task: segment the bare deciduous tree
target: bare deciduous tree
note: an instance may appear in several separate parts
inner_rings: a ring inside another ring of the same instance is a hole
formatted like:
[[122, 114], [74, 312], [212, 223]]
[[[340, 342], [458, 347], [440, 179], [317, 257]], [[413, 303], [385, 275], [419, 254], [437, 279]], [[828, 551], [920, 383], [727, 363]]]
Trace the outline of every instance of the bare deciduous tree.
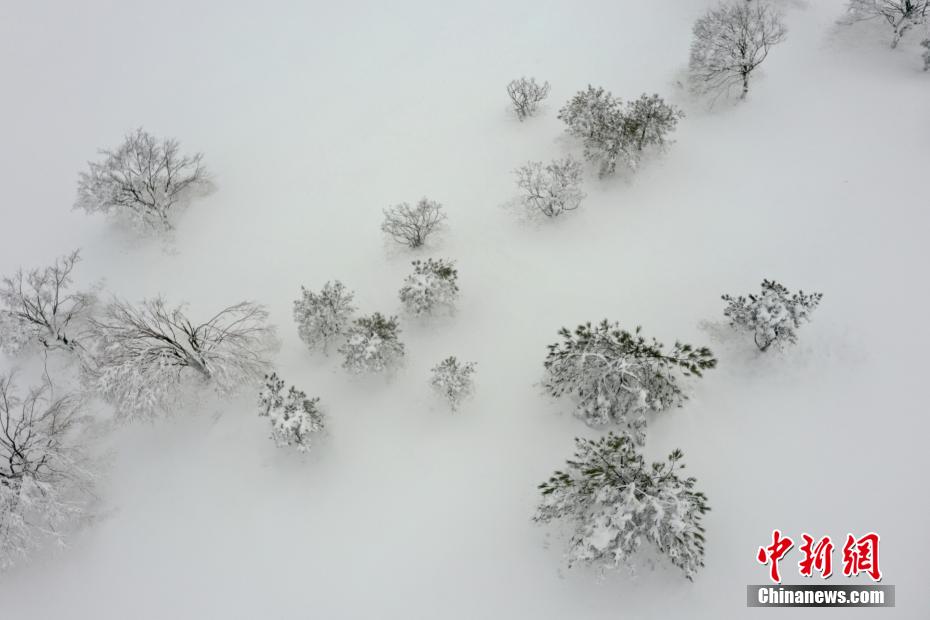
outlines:
[[207, 383], [220, 393], [228, 393], [261, 380], [270, 367], [267, 357], [277, 346], [273, 328], [267, 324], [267, 312], [262, 306], [249, 302], [242, 302], [222, 310], [203, 323], [195, 324], [186, 316], [184, 305], [170, 308], [162, 297], [146, 300], [137, 307], [120, 300], [114, 300], [92, 324], [97, 336], [96, 349], [85, 371], [90, 385], [116, 406], [121, 418], [150, 417], [176, 403], [185, 381], [196, 380]]
[[787, 32], [778, 12], [770, 5], [761, 0], [732, 0], [709, 11], [695, 23], [689, 63], [691, 86], [694, 93], [719, 95], [728, 92], [735, 86], [741, 86], [741, 98], [745, 98], [748, 92], [750, 75], [766, 58], [771, 48], [785, 38]]
[[521, 77], [510, 82], [507, 87], [507, 91], [518, 119], [522, 121], [529, 116], [532, 116], [536, 111], [540, 102], [547, 97], [550, 89], [549, 83], [545, 82], [541, 85], [537, 84], [534, 77], [529, 78]]
[[538, 213], [548, 217], [556, 217], [564, 212], [577, 209], [586, 195], [580, 190], [583, 173], [581, 163], [569, 156], [562, 160], [555, 160], [544, 167], [542, 162], [529, 162], [515, 171], [518, 187], [524, 192], [520, 200], [529, 213]]
[[3, 326], [0, 341], [5, 349], [12, 352], [34, 343], [40, 344], [47, 349], [56, 348], [74, 349], [78, 344], [78, 335], [83, 329], [97, 298], [94, 292], [70, 291], [74, 267], [80, 260], [79, 249], [70, 254], [57, 258], [53, 265], [25, 272], [21, 269], [13, 276], [3, 278], [0, 290], [0, 316]]
[[878, 18], [885, 20], [891, 27], [893, 31], [893, 37], [891, 43], [892, 48], [896, 48], [902, 38], [912, 27], [925, 23], [930, 15], [930, 0], [849, 0], [847, 17], [840, 22], [846, 24]]
[[179, 207], [184, 207], [197, 193], [206, 193], [212, 187], [200, 153], [189, 156], [180, 154], [178, 141], [171, 139], [159, 140], [140, 128], [128, 135], [120, 146], [114, 151], [102, 150], [104, 157], [100, 162], [89, 162], [89, 171], [80, 173], [75, 208], [82, 209], [89, 213], [98, 212], [127, 218], [131, 223], [143, 229], [164, 232], [172, 229], [171, 216]]
[[88, 419], [82, 412], [81, 400], [72, 396], [56, 397], [48, 379], [42, 386], [31, 389], [24, 397], [18, 396], [14, 381], [14, 375], [0, 376], [0, 569], [6, 568], [49, 539], [61, 542], [66, 528], [83, 514], [86, 502], [91, 496], [93, 478], [81, 436]]
[[407, 203], [402, 203], [383, 211], [385, 218], [380, 229], [399, 243], [404, 244], [411, 248], [417, 248], [423, 246], [429, 236], [441, 229], [446, 218], [440, 203], [423, 197], [414, 208]]

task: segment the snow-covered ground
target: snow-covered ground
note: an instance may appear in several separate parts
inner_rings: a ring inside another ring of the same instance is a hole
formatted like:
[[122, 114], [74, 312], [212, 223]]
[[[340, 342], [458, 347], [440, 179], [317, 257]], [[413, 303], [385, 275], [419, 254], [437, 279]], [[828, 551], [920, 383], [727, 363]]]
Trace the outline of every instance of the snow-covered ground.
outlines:
[[[81, 282], [104, 278], [108, 292], [133, 300], [161, 293], [201, 314], [246, 298], [267, 303], [284, 345], [274, 362], [285, 379], [322, 398], [331, 433], [307, 458], [274, 447], [250, 393], [151, 425], [126, 426], [110, 439], [115, 453], [100, 495], [100, 519], [57, 548], [0, 577], [1, 617], [11, 619], [329, 618], [745, 618], [745, 585], [767, 579], [754, 554], [776, 527], [794, 535], [880, 532], [883, 583], [897, 585], [897, 607], [880, 615], [930, 617], [926, 406], [928, 173], [930, 169], [930, 86], [913, 39], [890, 51], [878, 25], [836, 30], [841, 1], [785, 2], [788, 37], [765, 62], [746, 103], [707, 109], [689, 101], [677, 83], [687, 60], [691, 26], [707, 2], [583, 2], [123, 2], [12, 2], [0, 7], [0, 176], [2, 180], [0, 274], [82, 247]], [[646, 452], [657, 459], [676, 446], [709, 498], [706, 567], [692, 584], [666, 566], [598, 581], [589, 570], [562, 568], [563, 541], [531, 522], [541, 483], [572, 454], [574, 436], [598, 436], [539, 390], [543, 358], [559, 327], [605, 318], [643, 327], [647, 336], [711, 345], [721, 362], [695, 385], [686, 407], [651, 419]], [[601, 181], [589, 173], [583, 207], [551, 224], [527, 226], [502, 206], [516, 194], [512, 169], [529, 159], [549, 159], [574, 150], [555, 114], [564, 101], [591, 82], [626, 98], [657, 91], [687, 110], [670, 151], [630, 176]], [[302, 284], [315, 289], [336, 277], [355, 290], [361, 311], [398, 312], [397, 292], [415, 256], [456, 258], [462, 295], [456, 316], [434, 322], [404, 321], [407, 364], [393, 379], [349, 377], [334, 358], [311, 356], [298, 338], [290, 310]], [[77, 174], [90, 158], [138, 125], [204, 153], [219, 189], [183, 215], [171, 250], [71, 210]], [[826, 296], [788, 353], [759, 355], [748, 338], [715, 343], [699, 322], [722, 320], [720, 294], [754, 291], [764, 276]], [[449, 214], [449, 231], [434, 247], [415, 254], [386, 245], [379, 229], [382, 207], [426, 195], [442, 202]], [[476, 397], [454, 416], [433, 400], [427, 385], [428, 369], [450, 354], [478, 362]], [[552, 91], [539, 115], [521, 124], [508, 113], [505, 84], [522, 73], [551, 81]], [[876, 611], [780, 610], [781, 617], [864, 617]], [[786, 582], [800, 582], [796, 568], [786, 563]]]

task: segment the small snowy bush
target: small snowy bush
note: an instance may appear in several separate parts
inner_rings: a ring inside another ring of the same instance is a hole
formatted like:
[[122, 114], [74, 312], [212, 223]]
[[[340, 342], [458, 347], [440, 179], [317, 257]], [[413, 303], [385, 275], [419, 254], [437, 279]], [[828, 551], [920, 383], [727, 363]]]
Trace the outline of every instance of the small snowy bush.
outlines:
[[440, 230], [443, 226], [446, 216], [443, 212], [441, 204], [423, 197], [414, 208], [405, 202], [384, 210], [384, 220], [380, 229], [397, 242], [406, 245], [411, 248], [417, 248], [423, 246], [429, 237]]
[[78, 250], [57, 259], [53, 264], [42, 269], [34, 269], [26, 273], [20, 270], [11, 277], [4, 277], [0, 283], [0, 348], [9, 353], [15, 353], [32, 345], [40, 345], [46, 349], [58, 348], [72, 350], [76, 347], [96, 304], [96, 294], [92, 291], [71, 291], [72, 273], [80, 258]]
[[573, 333], [563, 327], [559, 333], [563, 341], [550, 345], [545, 364], [546, 374], [543, 384], [546, 391], [554, 398], [569, 394], [577, 403], [575, 415], [590, 425], [597, 426], [613, 423], [626, 425], [640, 444], [645, 440], [646, 411], [659, 412], [681, 404], [686, 397], [678, 381], [679, 376], [701, 376], [703, 371], [715, 367], [717, 362], [707, 347], [696, 348], [677, 342], [669, 353], [663, 350], [663, 345], [654, 339], [650, 343], [641, 335], [639, 326], [631, 333], [605, 320], [595, 326], [590, 323], [580, 325]]
[[805, 294], [802, 290], [793, 294], [784, 286], [774, 281], [763, 280], [761, 293], [756, 295], [740, 296], [723, 295], [722, 299], [728, 303], [723, 314], [730, 319], [730, 325], [737, 330], [753, 332], [756, 345], [762, 351], [766, 351], [774, 344], [778, 349], [797, 341], [796, 329], [800, 327], [801, 323], [810, 320], [811, 313], [815, 310], [823, 296], [822, 293]]
[[923, 40], [920, 45], [926, 50], [922, 54], [923, 63], [923, 67], [924, 71], [930, 71], [930, 38]]
[[443, 360], [439, 365], [431, 369], [432, 374], [430, 384], [436, 393], [447, 400], [453, 412], [457, 411], [462, 402], [471, 396], [474, 390], [473, 376], [476, 364], [472, 362], [460, 362], [454, 355]]
[[540, 102], [547, 97], [550, 89], [549, 83], [545, 82], [541, 85], [537, 84], [534, 77], [529, 78], [521, 77], [510, 82], [507, 87], [507, 91], [518, 118], [521, 121], [535, 113]]
[[265, 384], [259, 395], [260, 416], [269, 418], [272, 427], [271, 436], [278, 447], [294, 447], [300, 452], [308, 452], [311, 448], [311, 435], [324, 431], [325, 423], [324, 416], [318, 407], [319, 398], [308, 399], [305, 393], [291, 386], [286, 395], [282, 393], [286, 382], [273, 373], [265, 376]]
[[294, 302], [293, 313], [294, 319], [298, 326], [298, 334], [311, 351], [320, 348], [325, 354], [331, 341], [343, 335], [356, 309], [353, 305], [354, 293], [346, 288], [339, 280], [325, 284], [318, 294], [301, 286], [301, 298]]
[[649, 466], [628, 436], [611, 434], [598, 440], [576, 439], [576, 452], [565, 471], [556, 471], [550, 479], [539, 486], [543, 495], [534, 520], [541, 523], [557, 521], [567, 524], [572, 533], [567, 554], [568, 566], [583, 562], [604, 571], [624, 566], [634, 572], [636, 553], [644, 543], [653, 547], [692, 580], [704, 563], [704, 541], [702, 517], [709, 510], [705, 494], [694, 490], [696, 479], [680, 477], [682, 453], [677, 449], [669, 455], [666, 462], [656, 462]]
[[381, 372], [397, 367], [404, 355], [404, 345], [399, 340], [399, 329], [397, 317], [386, 318], [378, 312], [358, 318], [346, 332], [346, 341], [339, 351], [344, 355], [343, 368], [354, 374], [360, 374], [364, 372]]
[[581, 190], [583, 171], [580, 163], [570, 156], [560, 160], [555, 160], [544, 167], [542, 162], [529, 162], [515, 171], [518, 186], [523, 192], [521, 201], [525, 209], [532, 214], [538, 213], [548, 217], [556, 217], [564, 212], [577, 209], [585, 195]]
[[412, 315], [417, 316], [432, 314], [439, 309], [453, 310], [455, 301], [458, 295], [457, 277], [458, 273], [454, 265], [454, 261], [441, 259], [428, 259], [424, 261], [413, 261], [414, 273], [408, 276], [399, 292], [400, 299], [406, 311]]

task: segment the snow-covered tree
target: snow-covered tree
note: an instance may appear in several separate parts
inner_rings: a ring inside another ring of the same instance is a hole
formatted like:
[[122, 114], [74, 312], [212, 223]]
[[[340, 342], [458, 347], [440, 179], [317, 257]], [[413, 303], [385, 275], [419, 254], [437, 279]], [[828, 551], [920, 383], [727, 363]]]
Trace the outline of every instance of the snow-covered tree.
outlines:
[[930, 38], [926, 38], [928, 39], [923, 40], [920, 45], [926, 50], [922, 53], [922, 57], [924, 65], [924, 71], [930, 71]]
[[680, 376], [701, 376], [703, 371], [715, 367], [717, 362], [710, 349], [677, 342], [669, 353], [657, 340], [646, 341], [638, 327], [631, 333], [605, 320], [594, 326], [589, 322], [579, 326], [572, 332], [563, 327], [559, 333], [563, 341], [548, 346], [549, 352], [544, 363], [546, 374], [543, 384], [546, 391], [553, 397], [568, 395], [576, 402], [575, 415], [593, 427], [613, 423], [625, 425], [641, 443], [645, 440], [646, 411], [659, 412], [681, 404], [686, 397], [679, 382]]
[[547, 217], [555, 217], [565, 212], [577, 209], [586, 195], [581, 189], [583, 174], [581, 163], [570, 156], [560, 160], [554, 160], [544, 167], [542, 162], [529, 162], [515, 171], [518, 187], [522, 190], [521, 201], [525, 209], [532, 214], [541, 214]]
[[773, 280], [762, 280], [761, 293], [735, 297], [723, 294], [722, 299], [728, 303], [723, 314], [730, 319], [730, 325], [736, 329], [753, 333], [755, 343], [761, 351], [766, 351], [774, 344], [778, 349], [797, 341], [796, 329], [804, 322], [810, 321], [810, 316], [822, 299], [823, 293], [806, 294], [802, 291], [793, 294], [784, 286]]
[[385, 218], [381, 226], [382, 231], [399, 243], [406, 245], [411, 248], [417, 248], [423, 246], [431, 235], [437, 232], [443, 227], [446, 216], [440, 203], [428, 199], [424, 197], [413, 208], [407, 203], [401, 203], [383, 211]]
[[847, 15], [841, 22], [848, 24], [871, 19], [882, 19], [890, 26], [893, 32], [891, 47], [895, 48], [907, 32], [916, 26], [926, 23], [930, 17], [930, 0], [849, 0]]
[[558, 118], [567, 124], [566, 131], [571, 135], [582, 140], [584, 145], [584, 156], [588, 160], [599, 164], [601, 177], [611, 173], [616, 169], [617, 161], [627, 155], [623, 149], [623, 104], [621, 99], [613, 97], [609, 91], [589, 85], [586, 90], [578, 92], [558, 113]]
[[624, 566], [634, 572], [636, 555], [645, 542], [682, 571], [687, 579], [692, 580], [704, 563], [704, 529], [701, 518], [709, 509], [705, 494], [694, 490], [697, 479], [680, 475], [682, 454], [680, 450], [673, 451], [664, 462], [655, 462], [649, 466], [629, 436], [610, 434], [598, 440], [576, 439], [576, 452], [564, 471], [556, 471], [548, 481], [540, 485], [542, 496], [534, 520], [541, 523], [561, 522], [571, 530], [567, 559], [569, 566], [580, 563], [592, 566], [604, 571]]
[[545, 82], [541, 85], [537, 84], [534, 77], [529, 78], [521, 77], [510, 82], [507, 87], [507, 91], [518, 118], [521, 121], [535, 113], [540, 102], [547, 97], [550, 89], [549, 83]]
[[461, 362], [454, 356], [450, 356], [431, 369], [431, 375], [430, 384], [436, 393], [448, 402], [452, 411], [457, 411], [460, 405], [474, 393], [474, 381], [472, 376], [475, 371], [476, 364], [472, 362]]
[[189, 156], [181, 155], [179, 143], [172, 139], [158, 139], [140, 128], [126, 136], [122, 144], [113, 151], [104, 150], [99, 153], [104, 156], [101, 161], [89, 163], [89, 170], [80, 174], [75, 208], [82, 209], [90, 213], [98, 212], [124, 218], [140, 229], [164, 232], [172, 229], [171, 217], [179, 208], [183, 208], [197, 195], [208, 192], [212, 186], [200, 153]]
[[691, 88], [696, 94], [711, 94], [715, 97], [729, 92], [735, 87], [741, 87], [740, 98], [745, 98], [749, 89], [749, 80], [752, 73], [767, 57], [772, 47], [785, 39], [787, 31], [777, 10], [763, 0], [730, 0], [710, 10], [694, 24], [689, 64]]
[[81, 400], [72, 395], [56, 396], [49, 380], [21, 396], [16, 387], [13, 374], [0, 376], [0, 569], [7, 568], [47, 541], [62, 542], [68, 528], [84, 515], [87, 503], [91, 499], [93, 476], [85, 449], [86, 441], [84, 437], [88, 419], [83, 413]]
[[26, 272], [20, 270], [11, 277], [4, 277], [0, 283], [0, 343], [5, 351], [12, 353], [37, 343], [46, 349], [61, 348], [72, 350], [78, 345], [79, 337], [85, 329], [97, 298], [93, 291], [71, 291], [72, 273], [80, 258], [79, 250], [57, 259], [51, 266]]
[[381, 372], [392, 369], [400, 363], [405, 353], [404, 345], [399, 340], [399, 329], [397, 317], [386, 318], [378, 312], [357, 318], [346, 333], [346, 341], [339, 350], [344, 355], [343, 368], [354, 374], [360, 374], [364, 372]]
[[298, 326], [299, 336], [311, 350], [321, 349], [325, 354], [331, 341], [343, 335], [356, 310], [353, 304], [354, 293], [346, 288], [339, 280], [325, 284], [318, 294], [301, 286], [301, 297], [293, 303], [293, 317]]
[[586, 159], [599, 165], [599, 174], [603, 176], [613, 173], [620, 162], [632, 169], [637, 169], [644, 152], [650, 146], [661, 150], [668, 144], [667, 135], [674, 131], [683, 113], [674, 106], [668, 104], [657, 94], [650, 95], [644, 94], [637, 99], [626, 103], [602, 88], [595, 88], [589, 85], [586, 90], [578, 92], [559, 112], [559, 118], [566, 123], [568, 133], [582, 140]]
[[119, 416], [125, 418], [151, 417], [176, 405], [188, 386], [207, 384], [219, 393], [229, 393], [260, 381], [269, 368], [268, 357], [277, 347], [274, 329], [267, 324], [267, 312], [262, 306], [249, 302], [242, 302], [221, 310], [203, 323], [195, 323], [187, 317], [185, 305], [170, 307], [161, 296], [134, 305], [115, 299], [92, 324], [97, 338], [90, 360], [84, 369], [89, 386], [115, 405]]
[[284, 393], [285, 382], [275, 373], [265, 376], [265, 383], [259, 395], [260, 416], [269, 418], [272, 428], [271, 437], [278, 447], [294, 447], [300, 452], [306, 452], [311, 449], [312, 435], [323, 432], [325, 425], [325, 418], [318, 406], [319, 398], [308, 399], [306, 393], [292, 386]]
[[643, 93], [638, 99], [628, 102], [624, 111], [624, 129], [625, 141], [630, 144], [630, 150], [636, 153], [641, 153], [648, 147], [664, 149], [668, 143], [667, 136], [676, 129], [678, 121], [684, 117], [684, 113], [676, 107], [667, 103], [657, 94], [648, 95]]
[[454, 306], [459, 290], [457, 283], [458, 273], [453, 260], [431, 259], [424, 261], [416, 260], [412, 262], [415, 271], [406, 277], [403, 287], [399, 290], [399, 297], [406, 311], [412, 315], [417, 316], [432, 314], [438, 310], [443, 309], [450, 312], [454, 310]]

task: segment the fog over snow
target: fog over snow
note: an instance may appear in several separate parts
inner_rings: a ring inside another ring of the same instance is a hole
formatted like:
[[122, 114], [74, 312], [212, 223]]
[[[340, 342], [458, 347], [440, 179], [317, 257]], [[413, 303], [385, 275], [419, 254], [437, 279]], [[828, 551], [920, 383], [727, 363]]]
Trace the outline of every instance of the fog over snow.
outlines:
[[[282, 345], [272, 360], [280, 376], [321, 400], [328, 430], [307, 455], [276, 447], [256, 404], [257, 386], [231, 398], [206, 397], [167, 419], [118, 426], [96, 449], [108, 453], [91, 523], [0, 575], [0, 619], [322, 618], [746, 618], [746, 584], [765, 584], [768, 572], [754, 557], [775, 530], [833, 536], [838, 568], [846, 533], [880, 532], [883, 583], [897, 586], [895, 609], [856, 613], [798, 609], [771, 612], [786, 617], [930, 617], [926, 386], [930, 292], [927, 286], [930, 150], [930, 75], [922, 71], [917, 35], [891, 50], [880, 22], [838, 27], [843, 0], [778, 1], [789, 33], [754, 75], [749, 97], [706, 106], [684, 88], [693, 22], [714, 4], [703, 0], [582, 2], [215, 2], [11, 2], [0, 6], [0, 180], [0, 275], [45, 264], [79, 247], [78, 286], [103, 280], [103, 296], [138, 301], [161, 293], [200, 318], [246, 298], [266, 305]], [[567, 541], [559, 528], [532, 522], [542, 483], [572, 455], [575, 437], [600, 437], [611, 429], [588, 427], [542, 391], [543, 361], [560, 328], [605, 318], [671, 345], [677, 340], [713, 348], [719, 366], [690, 383], [685, 406], [650, 416], [645, 454], [658, 461], [676, 447], [707, 498], [705, 566], [690, 583], [668, 562], [642, 563], [636, 576], [564, 564]], [[508, 207], [518, 193], [513, 170], [526, 162], [582, 154], [556, 115], [561, 105], [590, 83], [627, 100], [655, 91], [685, 111], [667, 151], [604, 180], [586, 163], [582, 207], [550, 221], [527, 222]], [[217, 189], [182, 213], [170, 242], [139, 236], [101, 217], [73, 210], [78, 172], [136, 127], [179, 140], [184, 152], [202, 152]], [[302, 285], [314, 290], [336, 278], [354, 291], [359, 313], [400, 314], [406, 361], [392, 376], [352, 376], [340, 367], [340, 356], [311, 354], [298, 336], [291, 309]], [[788, 349], [760, 354], [748, 335], [727, 331], [720, 294], [755, 292], [764, 277], [825, 297]], [[455, 314], [428, 320], [403, 316], [397, 293], [416, 258], [454, 258], [461, 288]], [[414, 251], [389, 242], [379, 228], [385, 207], [425, 196], [441, 202], [448, 216], [446, 231], [433, 243]], [[476, 362], [475, 396], [452, 414], [428, 388], [429, 370], [449, 355]], [[552, 90], [536, 115], [520, 123], [509, 108], [505, 85], [521, 74], [550, 82]], [[23, 385], [40, 378], [42, 361], [6, 356], [0, 368], [18, 367]], [[785, 583], [819, 583], [798, 576], [796, 551], [781, 563]], [[835, 574], [830, 583], [872, 583]]]

